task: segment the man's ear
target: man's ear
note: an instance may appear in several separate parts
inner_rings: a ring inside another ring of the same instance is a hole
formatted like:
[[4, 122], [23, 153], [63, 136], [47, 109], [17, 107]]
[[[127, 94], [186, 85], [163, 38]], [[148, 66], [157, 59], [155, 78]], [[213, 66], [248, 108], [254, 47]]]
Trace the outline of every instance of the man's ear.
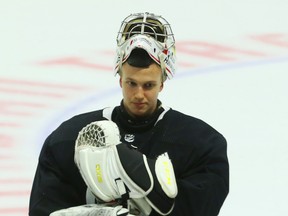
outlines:
[[119, 80], [119, 84], [122, 89], [122, 77], [120, 77]]
[[164, 87], [164, 82], [162, 82], [160, 88], [159, 92], [161, 92]]

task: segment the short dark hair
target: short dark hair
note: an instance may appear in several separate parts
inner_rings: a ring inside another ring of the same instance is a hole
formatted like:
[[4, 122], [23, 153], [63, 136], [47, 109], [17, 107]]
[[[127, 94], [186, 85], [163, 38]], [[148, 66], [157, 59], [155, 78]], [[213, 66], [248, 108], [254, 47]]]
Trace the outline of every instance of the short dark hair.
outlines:
[[148, 67], [154, 62], [152, 58], [150, 56], [145, 50], [140, 48], [135, 48], [137, 49], [132, 50], [128, 59], [127, 58], [127, 63], [132, 66], [137, 67], [141, 67], [143, 68]]
[[[129, 65], [136, 67], [143, 68], [148, 68], [151, 64], [156, 63], [147, 52], [146, 50], [139, 48], [135, 48], [135, 49], [131, 51], [130, 55], [126, 61]], [[164, 74], [166, 73], [162, 73], [162, 82], [164, 82], [167, 78], [168, 77]], [[121, 68], [118, 72], [121, 77], [122, 73]], [[159, 66], [160, 68], [160, 65]]]

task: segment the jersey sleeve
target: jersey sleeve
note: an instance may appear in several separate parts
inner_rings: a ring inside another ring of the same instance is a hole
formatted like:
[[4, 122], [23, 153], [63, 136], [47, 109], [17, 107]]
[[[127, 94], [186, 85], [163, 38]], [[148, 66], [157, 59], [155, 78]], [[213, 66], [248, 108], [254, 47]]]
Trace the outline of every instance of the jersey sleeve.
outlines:
[[157, 140], [155, 140], [154, 151], [159, 152], [164, 149], [168, 150], [169, 155], [173, 164], [175, 173], [178, 190], [178, 194], [175, 199], [175, 204], [171, 215], [176, 216], [181, 215], [186, 216], [214, 216], [218, 215], [223, 204], [229, 192], [229, 164], [227, 154], [227, 142], [223, 135], [202, 120], [181, 115], [176, 113], [170, 112], [158, 126], [161, 130], [161, 134]]
[[[180, 215], [199, 216], [197, 215], [206, 216], [217, 216], [229, 192], [229, 166], [226, 151], [226, 141], [221, 135], [215, 135], [207, 140], [206, 143], [202, 143], [200, 149], [197, 150], [197, 155], [191, 157], [185, 172], [177, 178], [178, 192], [175, 202], [175, 206], [173, 215]], [[202, 146], [206, 144], [206, 148]]]
[[79, 172], [79, 171], [74, 161], [74, 157], [75, 141], [78, 135], [78, 132], [85, 126], [92, 121], [103, 119], [101, 110], [93, 112], [87, 113], [75, 116], [64, 122], [54, 131], [46, 139], [42, 147], [34, 179], [30, 197], [29, 210], [29, 216], [49, 215], [53, 211], [65, 208], [86, 204], [86, 195], [87, 187]]
[[[48, 137], [44, 144], [40, 154], [39, 161], [35, 175], [30, 198], [29, 213], [30, 216], [48, 215], [53, 211], [73, 206], [84, 204], [85, 198], [85, 185], [80, 176], [71, 176], [70, 173], [74, 172], [76, 173], [72, 156], [71, 148], [62, 149], [66, 146], [65, 143], [57, 143], [59, 144], [51, 147], [51, 137]], [[69, 166], [65, 165], [70, 162]], [[80, 182], [77, 184], [74, 182]]]

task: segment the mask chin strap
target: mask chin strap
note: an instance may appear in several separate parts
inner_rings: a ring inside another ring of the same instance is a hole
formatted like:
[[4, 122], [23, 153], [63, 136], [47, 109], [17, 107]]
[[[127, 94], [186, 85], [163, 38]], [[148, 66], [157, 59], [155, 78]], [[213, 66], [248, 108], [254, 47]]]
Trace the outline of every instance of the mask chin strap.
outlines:
[[119, 54], [118, 52], [119, 63], [118, 61], [118, 69], [116, 73], [115, 72], [115, 76], [118, 74], [120, 74], [120, 70], [122, 69], [122, 64], [124, 53], [124, 52], [122, 49]]
[[160, 65], [162, 72], [162, 81], [165, 81], [167, 77], [166, 70], [166, 66], [164, 61], [165, 57], [165, 55], [162, 51], [160, 55], [159, 54]]

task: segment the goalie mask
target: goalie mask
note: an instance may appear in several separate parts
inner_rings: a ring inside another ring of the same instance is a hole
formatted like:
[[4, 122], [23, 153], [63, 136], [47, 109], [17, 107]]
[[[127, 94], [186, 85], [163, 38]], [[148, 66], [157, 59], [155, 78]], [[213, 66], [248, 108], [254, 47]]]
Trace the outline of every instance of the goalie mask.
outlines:
[[124, 19], [118, 33], [117, 40], [117, 45], [115, 67], [115, 74], [117, 74], [121, 68], [123, 63], [128, 59], [130, 55], [133, 50], [138, 48], [145, 50], [149, 55], [151, 59], [161, 66], [163, 77], [163, 81], [165, 81], [167, 77], [171, 79], [175, 73], [176, 69], [175, 42], [173, 33], [171, 28], [168, 22], [161, 16], [145, 12], [147, 13], [140, 13], [132, 14]]

